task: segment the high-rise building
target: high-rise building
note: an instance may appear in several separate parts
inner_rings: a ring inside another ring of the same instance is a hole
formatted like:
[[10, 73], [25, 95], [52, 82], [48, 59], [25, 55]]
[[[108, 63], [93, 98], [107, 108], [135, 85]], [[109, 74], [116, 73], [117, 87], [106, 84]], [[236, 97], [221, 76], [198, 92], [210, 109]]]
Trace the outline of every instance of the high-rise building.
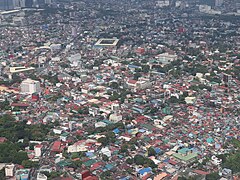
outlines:
[[223, 0], [215, 0], [215, 6], [218, 7], [222, 6], [223, 2]]
[[72, 36], [75, 37], [77, 36], [77, 28], [76, 27], [72, 27]]
[[215, 4], [215, 0], [200, 0], [199, 3], [199, 4], [204, 5], [212, 6], [212, 8]]
[[47, 4], [51, 4], [52, 2], [52, 0], [45, 0], [46, 5]]
[[21, 8], [25, 7], [25, 0], [13, 0], [13, 4], [14, 8]]
[[28, 94], [39, 93], [41, 89], [40, 88], [40, 83], [41, 82], [30, 79], [27, 79], [23, 81], [22, 80], [21, 87], [21, 93], [26, 94]]
[[32, 7], [33, 7], [33, 0], [25, 0], [25, 6], [29, 8]]
[[9, 10], [14, 9], [14, 4], [13, 0], [0, 0], [0, 10]]
[[37, 7], [37, 8], [45, 6], [45, 0], [33, 0], [33, 7]]
[[5, 176], [8, 177], [13, 177], [14, 175], [15, 165], [13, 164], [7, 164], [5, 167]]

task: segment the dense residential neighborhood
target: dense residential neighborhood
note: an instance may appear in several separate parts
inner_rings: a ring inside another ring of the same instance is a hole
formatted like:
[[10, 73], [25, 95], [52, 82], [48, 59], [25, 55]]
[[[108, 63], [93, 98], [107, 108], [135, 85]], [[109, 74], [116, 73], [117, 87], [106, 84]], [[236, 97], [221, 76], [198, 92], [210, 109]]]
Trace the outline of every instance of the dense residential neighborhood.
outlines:
[[0, 117], [0, 180], [134, 180], [240, 180], [240, 17], [240, 3], [236, 0], [195, 1], [185, 0], [172, 1], [168, 0], [135, 0], [130, 1], [102, 0], [73, 0], [69, 1], [61, 0], [31, 1], [26, 0], [12, 5], [0, 4]]

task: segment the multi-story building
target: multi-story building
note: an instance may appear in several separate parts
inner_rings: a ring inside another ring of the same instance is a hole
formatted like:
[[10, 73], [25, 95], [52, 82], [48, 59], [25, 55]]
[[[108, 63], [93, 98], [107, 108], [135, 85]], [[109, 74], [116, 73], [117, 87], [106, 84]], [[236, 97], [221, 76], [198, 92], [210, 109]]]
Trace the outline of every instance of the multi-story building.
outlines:
[[215, 0], [215, 6], [217, 7], [222, 6], [223, 2], [223, 0]]
[[13, 4], [14, 8], [21, 8], [25, 7], [25, 1], [27, 0], [13, 0]]
[[42, 151], [41, 151], [43, 146], [40, 144], [39, 144], [34, 147], [35, 157], [40, 157], [42, 153]]
[[22, 80], [21, 87], [21, 93], [26, 94], [28, 94], [39, 93], [41, 89], [40, 88], [40, 83], [41, 82], [30, 79], [27, 79], [23, 81]]
[[13, 164], [7, 164], [5, 167], [5, 176], [8, 177], [13, 177], [14, 175], [15, 165]]
[[14, 4], [13, 0], [0, 0], [0, 10], [9, 10], [14, 9]]
[[28, 8], [33, 6], [33, 0], [25, 0], [25, 6], [28, 7]]

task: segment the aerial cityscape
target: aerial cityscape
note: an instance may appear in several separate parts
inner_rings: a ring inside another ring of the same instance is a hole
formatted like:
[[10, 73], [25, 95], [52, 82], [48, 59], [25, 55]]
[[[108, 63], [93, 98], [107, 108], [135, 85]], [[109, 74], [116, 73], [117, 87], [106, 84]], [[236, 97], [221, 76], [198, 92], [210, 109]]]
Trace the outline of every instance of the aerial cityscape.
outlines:
[[0, 176], [0, 180], [240, 180], [240, 0], [70, 0], [0, 0]]

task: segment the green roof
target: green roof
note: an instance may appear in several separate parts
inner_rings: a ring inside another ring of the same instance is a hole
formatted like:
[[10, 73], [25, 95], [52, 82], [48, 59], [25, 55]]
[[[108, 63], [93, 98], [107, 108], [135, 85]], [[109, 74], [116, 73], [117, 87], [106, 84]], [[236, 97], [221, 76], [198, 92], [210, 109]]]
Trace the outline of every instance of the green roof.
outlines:
[[116, 149], [114, 152], [113, 150], [113, 155], [118, 155], [119, 153], [118, 149], [117, 151]]
[[178, 153], [185, 154], [189, 151], [191, 151], [187, 148], [183, 148], [177, 151], [180, 152]]
[[148, 137], [144, 137], [144, 139], [143, 140], [147, 142], [149, 142], [151, 139]]
[[89, 160], [83, 163], [85, 166], [89, 167], [93, 164], [97, 162], [96, 160], [92, 159], [93, 160]]
[[107, 125], [112, 124], [114, 123], [110, 121], [106, 119], [107, 120], [103, 120], [99, 122], [103, 122], [107, 124]]
[[175, 153], [172, 155], [176, 158], [186, 162], [193, 159], [197, 157], [199, 155], [196, 153], [192, 153], [185, 155], [184, 155], [180, 153]]
[[150, 131], [155, 128], [155, 127], [149, 124], [141, 124], [140, 126], [147, 129], [147, 130], [151, 130]]
[[63, 167], [66, 166], [70, 165], [71, 163], [72, 162], [64, 161], [65, 160], [61, 161], [58, 163], [57, 162], [58, 165]]
[[66, 137], [70, 134], [69, 133], [65, 132], [64, 132], [64, 133], [60, 135]]

